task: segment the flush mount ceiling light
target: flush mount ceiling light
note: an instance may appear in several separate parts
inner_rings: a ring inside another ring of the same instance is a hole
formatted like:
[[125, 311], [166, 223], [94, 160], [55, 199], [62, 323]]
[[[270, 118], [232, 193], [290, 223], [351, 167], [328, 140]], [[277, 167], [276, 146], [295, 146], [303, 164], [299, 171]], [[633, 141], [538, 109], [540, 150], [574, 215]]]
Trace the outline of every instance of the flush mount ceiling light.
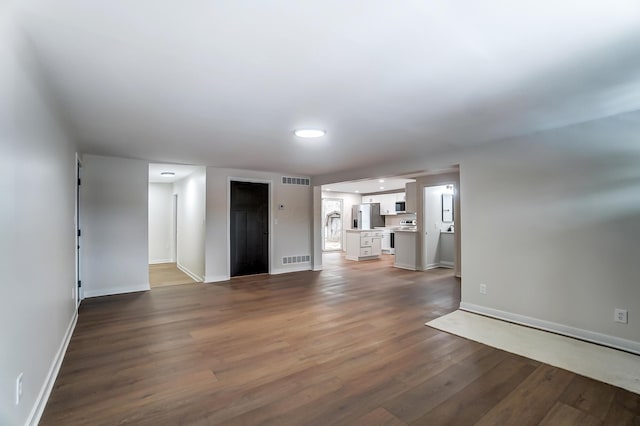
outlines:
[[380, 186], [379, 188], [380, 190], [384, 190], [386, 188], [384, 186]]
[[161, 172], [160, 175], [164, 177], [170, 177], [175, 176], [175, 174], [174, 172], [164, 171], [166, 172]]
[[384, 179], [379, 179], [378, 182], [380, 183], [384, 183]]
[[299, 137], [304, 138], [316, 138], [324, 136], [326, 134], [326, 130], [314, 129], [299, 129], [294, 131], [294, 134]]

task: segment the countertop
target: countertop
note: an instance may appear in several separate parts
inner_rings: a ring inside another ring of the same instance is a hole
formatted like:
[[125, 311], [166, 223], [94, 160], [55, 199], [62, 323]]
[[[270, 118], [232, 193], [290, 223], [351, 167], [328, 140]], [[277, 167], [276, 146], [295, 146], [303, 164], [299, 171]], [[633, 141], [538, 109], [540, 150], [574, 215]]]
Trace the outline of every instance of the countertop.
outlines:
[[402, 229], [397, 229], [393, 231], [397, 233], [400, 232], [413, 233], [417, 233], [417, 230], [413, 229], [414, 230]]
[[456, 232], [454, 231], [441, 231], [441, 234], [453, 234]]

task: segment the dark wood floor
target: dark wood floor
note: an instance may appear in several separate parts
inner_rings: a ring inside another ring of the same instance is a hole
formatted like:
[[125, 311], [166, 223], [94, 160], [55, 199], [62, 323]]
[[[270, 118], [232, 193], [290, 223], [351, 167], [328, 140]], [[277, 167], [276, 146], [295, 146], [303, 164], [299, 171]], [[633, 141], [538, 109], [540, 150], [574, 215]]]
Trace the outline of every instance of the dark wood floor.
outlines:
[[425, 322], [457, 309], [460, 297], [460, 283], [449, 270], [413, 272], [391, 268], [390, 257], [378, 262], [347, 262], [336, 253], [325, 256], [325, 271], [242, 278], [223, 283], [162, 287], [149, 292], [91, 299], [82, 303], [75, 333], [42, 420], [43, 425], [185, 424], [370, 425], [438, 424], [525, 425], [640, 424], [640, 396], [555, 368], [426, 327]]

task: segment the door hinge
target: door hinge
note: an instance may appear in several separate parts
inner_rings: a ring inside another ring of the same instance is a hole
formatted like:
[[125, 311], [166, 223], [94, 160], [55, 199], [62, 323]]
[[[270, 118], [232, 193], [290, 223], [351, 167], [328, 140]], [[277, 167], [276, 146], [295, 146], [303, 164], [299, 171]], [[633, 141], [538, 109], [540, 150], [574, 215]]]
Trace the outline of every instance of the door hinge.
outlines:
[[78, 237], [82, 236], [81, 235], [81, 231], [82, 230], [78, 229], [77, 234]]
[[81, 284], [81, 280], [78, 280], [78, 287], [79, 289], [82, 285]]
[[82, 179], [78, 178], [78, 186], [82, 185], [81, 184], [81, 180]]

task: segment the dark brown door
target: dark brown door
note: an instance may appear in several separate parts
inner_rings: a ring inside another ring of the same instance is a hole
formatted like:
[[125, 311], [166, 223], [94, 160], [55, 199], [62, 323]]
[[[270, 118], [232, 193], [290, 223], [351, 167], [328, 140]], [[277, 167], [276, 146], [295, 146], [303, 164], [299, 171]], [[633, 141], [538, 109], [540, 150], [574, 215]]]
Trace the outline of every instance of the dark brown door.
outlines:
[[269, 254], [268, 250], [269, 230], [268, 196], [269, 184], [231, 181], [230, 239], [230, 256], [231, 276], [267, 273]]

